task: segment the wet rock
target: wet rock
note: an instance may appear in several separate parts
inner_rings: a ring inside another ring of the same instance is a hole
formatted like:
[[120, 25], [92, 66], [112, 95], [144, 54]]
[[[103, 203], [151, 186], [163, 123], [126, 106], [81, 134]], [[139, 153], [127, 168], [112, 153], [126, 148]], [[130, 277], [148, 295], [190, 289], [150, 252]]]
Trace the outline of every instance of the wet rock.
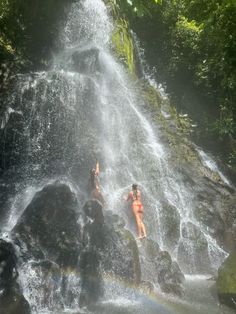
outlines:
[[18, 287], [13, 288], [15, 289], [8, 290], [1, 295], [0, 300], [0, 313], [3, 314], [30, 314], [31, 312], [30, 307], [28, 303], [24, 297], [20, 292], [20, 288]]
[[195, 183], [191, 185], [194, 194], [193, 203], [194, 210], [193, 211], [194, 216], [201, 226], [204, 231], [217, 241], [218, 245], [222, 247], [226, 250], [232, 250], [234, 239], [236, 239], [235, 202], [235, 189], [229, 186], [222, 181], [222, 179], [208, 168], [202, 165], [199, 160], [197, 160], [183, 169], [184, 173], [188, 172], [188, 176], [191, 176]]
[[178, 248], [177, 257], [178, 262], [181, 266], [181, 269], [186, 273], [208, 273], [212, 271], [208, 251], [208, 243], [202, 231], [193, 224], [191, 222], [187, 222], [187, 223], [183, 225], [182, 232], [182, 237], [179, 244]]
[[88, 250], [81, 253], [80, 261], [79, 265], [81, 274], [81, 291], [79, 301], [80, 307], [87, 306], [91, 306], [97, 302], [104, 292], [103, 287], [103, 282], [101, 270], [100, 271], [101, 259], [100, 254], [95, 250]]
[[127, 230], [122, 228], [116, 229], [107, 228], [106, 235], [106, 245], [102, 254], [102, 265], [103, 269], [106, 273], [119, 279], [127, 281], [132, 285], [139, 285], [141, 278], [141, 273], [138, 248], [135, 240], [132, 234]]
[[24, 133], [24, 118], [22, 112], [17, 110], [13, 110], [10, 106], [4, 114], [5, 116], [5, 120], [2, 124], [0, 131], [0, 169], [6, 170], [13, 166], [20, 166], [24, 159], [26, 155], [26, 151], [27, 149], [26, 145], [27, 141], [26, 140], [26, 136]]
[[30, 308], [28, 303], [22, 294], [19, 286], [16, 280], [18, 276], [16, 265], [17, 260], [14, 249], [12, 244], [1, 239], [0, 240], [0, 292], [1, 290], [0, 297], [0, 314], [30, 314]]
[[140, 283], [141, 273], [140, 269], [138, 248], [135, 240], [131, 233], [126, 229], [119, 227], [119, 219], [115, 214], [114, 218], [110, 212], [104, 221], [102, 206], [97, 200], [89, 200], [84, 207], [84, 211], [90, 220], [85, 226], [83, 232], [83, 242], [84, 248], [80, 258], [80, 269], [81, 273], [82, 289], [80, 297], [80, 304], [81, 306], [85, 305], [90, 306], [98, 300], [103, 294], [103, 285], [104, 275], [113, 277], [128, 281], [130, 284], [137, 285]]
[[207, 226], [210, 233], [214, 238], [218, 238], [219, 239], [221, 235], [222, 237], [220, 242], [222, 242], [225, 228], [225, 224], [219, 213], [215, 212], [213, 208], [209, 207], [208, 204], [204, 203], [199, 203], [199, 206], [195, 209], [194, 214], [195, 218], [203, 224]]
[[140, 284], [139, 289], [140, 289], [142, 293], [151, 294], [154, 290], [154, 284], [152, 282], [148, 281], [142, 281]]
[[100, 202], [99, 202], [95, 200], [91, 200], [87, 202], [86, 203], [83, 208], [84, 212], [86, 216], [92, 219], [97, 223], [101, 223], [102, 224], [104, 223], [104, 219], [103, 210]]
[[170, 204], [166, 204], [163, 206], [163, 210], [160, 211], [160, 222], [161, 220], [160, 229], [161, 227], [162, 236], [165, 240], [165, 244], [171, 251], [175, 248], [178, 243], [180, 236], [180, 216], [176, 208], [170, 205]]
[[[58, 265], [48, 260], [44, 260], [36, 262], [34, 261], [25, 263], [21, 268], [22, 276], [27, 276], [27, 286], [27, 290], [29, 290], [34, 297], [33, 304], [37, 304], [38, 308], [47, 308], [50, 310], [62, 310], [64, 305], [63, 306], [61, 295], [61, 289], [62, 284], [61, 277], [62, 271]], [[28, 276], [24, 273], [29, 272], [34, 275]]]
[[81, 275], [81, 291], [79, 301], [80, 307], [87, 306], [91, 306], [98, 301], [98, 300], [103, 294], [103, 281], [101, 271], [101, 259], [100, 250], [104, 249], [104, 218], [102, 209], [102, 205], [96, 200], [90, 200], [84, 205], [83, 210], [85, 214], [89, 220], [86, 224], [83, 231], [83, 250], [80, 256], [79, 267]]
[[229, 306], [235, 309], [236, 309], [236, 252], [232, 252], [228, 257], [223, 263], [219, 269], [218, 271], [217, 288], [218, 295], [220, 302]]
[[113, 212], [108, 210], [106, 210], [105, 213], [105, 221], [107, 225], [112, 225], [115, 229], [118, 228], [124, 228], [125, 226], [125, 220], [120, 216], [116, 214], [113, 214]]
[[184, 280], [184, 276], [179, 267], [177, 263], [172, 261], [170, 254], [166, 251], [161, 251], [158, 245], [155, 241], [148, 239], [143, 239], [140, 246], [142, 279], [146, 281], [152, 282], [159, 285], [162, 291], [179, 295], [182, 293], [182, 284]]
[[114, 215], [110, 212], [106, 213], [105, 219], [103, 221], [103, 213], [102, 206], [97, 200], [91, 200], [86, 203], [84, 207], [84, 211], [89, 213], [89, 217], [93, 219], [93, 221], [86, 224], [84, 228], [84, 239], [85, 237], [84, 245], [90, 249], [99, 251], [101, 256], [101, 266], [104, 271], [122, 279], [128, 280], [130, 283], [139, 284], [141, 275], [140, 270], [138, 248], [135, 240], [132, 234], [127, 230], [123, 228], [123, 220], [118, 215]]
[[100, 70], [99, 61], [99, 49], [95, 48], [91, 48], [91, 49], [83, 51], [77, 51], [72, 54], [72, 66], [73, 70], [77, 71], [80, 73], [93, 73]]
[[54, 182], [56, 183], [45, 186], [41, 191], [37, 192], [31, 202], [27, 207], [17, 224], [12, 231], [12, 235], [22, 248], [26, 246], [27, 249], [23, 252], [24, 256], [30, 255], [38, 259], [48, 259], [55, 262], [59, 265], [65, 267], [69, 267], [77, 268], [78, 256], [80, 249], [80, 243], [81, 237], [79, 224], [77, 222], [80, 214], [78, 212], [78, 203], [74, 193], [70, 189], [67, 185], [59, 182]]
[[2, 290], [10, 288], [14, 283], [18, 275], [16, 268], [16, 264], [17, 260], [14, 249], [12, 244], [1, 239], [0, 240], [0, 289]]

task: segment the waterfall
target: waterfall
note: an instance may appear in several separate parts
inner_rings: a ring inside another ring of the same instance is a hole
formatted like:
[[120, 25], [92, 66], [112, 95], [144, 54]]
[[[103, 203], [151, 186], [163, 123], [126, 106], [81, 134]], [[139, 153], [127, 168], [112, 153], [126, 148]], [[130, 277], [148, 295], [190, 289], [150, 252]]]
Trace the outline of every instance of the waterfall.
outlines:
[[[140, 97], [128, 73], [112, 53], [111, 38], [113, 28], [112, 19], [106, 6], [101, 0], [84, 0], [73, 3], [66, 26], [59, 37], [64, 47], [60, 53], [54, 57], [53, 65], [49, 71], [18, 75], [14, 91], [8, 98], [4, 117], [1, 126], [2, 130], [11, 118], [18, 123], [24, 138], [18, 151], [22, 157], [18, 159], [21, 166], [16, 193], [18, 194], [9, 201], [9, 209], [4, 230], [7, 234], [12, 230], [23, 211], [30, 202], [34, 194], [46, 184], [56, 180], [67, 182], [82, 204], [86, 197], [85, 189], [89, 171], [94, 165], [96, 158], [101, 162], [101, 187], [109, 209], [123, 217], [131, 231], [135, 233], [134, 227], [130, 221], [128, 205], [122, 200], [134, 182], [138, 184], [143, 194], [145, 213], [145, 221], [149, 237], [158, 242], [161, 248], [169, 251], [173, 259], [189, 265], [193, 273], [198, 273], [199, 253], [203, 254], [205, 260], [206, 272], [217, 268], [227, 255], [212, 236], [207, 227], [201, 224], [193, 215], [196, 207], [195, 188], [185, 181], [181, 172], [177, 171], [170, 162], [172, 151], [161, 139], [161, 128], [153, 123], [145, 113], [145, 103]], [[20, 280], [29, 303], [40, 312], [46, 311], [40, 303], [44, 297], [40, 280], [35, 281], [35, 277], [40, 278], [40, 273], [36, 273], [34, 266], [37, 261], [31, 261], [30, 265], [25, 265], [21, 267]], [[52, 309], [60, 304], [67, 306], [65, 294], [69, 292], [73, 297], [78, 293], [80, 281], [69, 274], [63, 291], [61, 283], [62, 277], [55, 268], [55, 275], [58, 279], [47, 284], [52, 288], [50, 300]], [[168, 240], [169, 228], [174, 228], [174, 239]], [[194, 241], [202, 241], [203, 251], [196, 247]], [[78, 304], [76, 297], [73, 305], [67, 305], [75, 309]], [[12, 144], [18, 146], [16, 137]]]

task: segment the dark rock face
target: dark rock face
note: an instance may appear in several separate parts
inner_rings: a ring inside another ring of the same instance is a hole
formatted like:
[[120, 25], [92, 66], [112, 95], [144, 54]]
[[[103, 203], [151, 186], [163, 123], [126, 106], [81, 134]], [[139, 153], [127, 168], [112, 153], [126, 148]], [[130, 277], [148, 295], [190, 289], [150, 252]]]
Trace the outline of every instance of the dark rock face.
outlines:
[[86, 306], [90, 306], [97, 302], [103, 294], [103, 281], [101, 272], [100, 268], [101, 258], [98, 252], [93, 250], [83, 252], [80, 258], [80, 263], [79, 263], [81, 274], [81, 291], [79, 301], [80, 307]]
[[[80, 305], [91, 305], [98, 300], [103, 293], [103, 277], [104, 273], [124, 280], [128, 280], [131, 284], [139, 285], [141, 276], [138, 251], [136, 243], [131, 233], [123, 228], [118, 227], [119, 223], [117, 217], [112, 217], [111, 213], [107, 211], [107, 217], [104, 221], [102, 206], [97, 200], [89, 200], [84, 207], [84, 211], [88, 218], [93, 219], [84, 226], [83, 239], [84, 249], [80, 259], [80, 263], [82, 283], [82, 290], [80, 298]], [[107, 223], [109, 221], [109, 226]]]
[[182, 233], [182, 237], [178, 247], [178, 261], [185, 273], [208, 273], [212, 271], [210, 267], [211, 264], [209, 259], [208, 250], [208, 244], [205, 238], [203, 233], [194, 225], [188, 221], [183, 227]]
[[79, 226], [77, 220], [79, 216], [78, 209], [78, 204], [74, 194], [66, 184], [56, 183], [46, 186], [36, 194], [30, 204], [28, 205], [19, 221], [12, 231], [13, 236], [20, 244], [22, 247], [22, 242], [26, 245], [28, 254], [38, 259], [49, 259], [64, 267], [69, 267], [77, 268], [78, 256], [80, 249], [80, 242], [81, 236]]
[[180, 295], [183, 289], [181, 284], [184, 280], [184, 276], [179, 267], [177, 263], [172, 261], [171, 257], [167, 251], [160, 251], [158, 244], [154, 241], [149, 239], [143, 239], [140, 248], [140, 255], [142, 274], [142, 278], [144, 281], [153, 282], [154, 284], [158, 284], [163, 292], [175, 294]]
[[0, 314], [30, 314], [30, 308], [28, 303], [25, 299], [21, 292], [18, 284], [16, 281], [18, 274], [16, 267], [17, 260], [14, 249], [12, 244], [0, 239], [0, 288], [1, 292], [0, 297]]
[[80, 257], [79, 267], [80, 267], [82, 285], [81, 286], [81, 291], [79, 303], [81, 307], [84, 306], [90, 306], [97, 302], [99, 298], [103, 295], [103, 283], [101, 271], [101, 256], [99, 252], [104, 249], [104, 218], [102, 209], [102, 205], [96, 200], [91, 200], [85, 204], [83, 209], [85, 214], [92, 222], [90, 220], [85, 226], [83, 232], [83, 242], [84, 248], [82, 253]]
[[[220, 238], [220, 236], [223, 236], [224, 232], [225, 226], [224, 222], [219, 213], [212, 211], [214, 210], [201, 203], [198, 204], [200, 205], [196, 209], [194, 213], [194, 214], [198, 221], [199, 221], [207, 226], [211, 234], [214, 238], [216, 237]], [[221, 237], [221, 241], [222, 243], [222, 239]]]
[[211, 171], [207, 168], [205, 168], [199, 163], [199, 160], [192, 161], [191, 167], [187, 167], [182, 171], [186, 174], [188, 171], [188, 176], [195, 182], [191, 184], [194, 194], [193, 204], [195, 208], [193, 212], [195, 219], [199, 222], [201, 226], [210, 236], [216, 240], [218, 244], [226, 250], [229, 251], [233, 249], [233, 244], [236, 240], [235, 213], [236, 215], [235, 206], [235, 188], [227, 186], [221, 179], [218, 173]]
[[163, 206], [163, 211], [161, 211], [159, 215], [161, 216], [161, 225], [160, 227], [162, 231], [163, 237], [165, 239], [165, 243], [167, 247], [171, 250], [173, 250], [178, 243], [180, 236], [180, 216], [176, 208], [170, 205], [171, 204], [167, 204]]
[[218, 271], [217, 288], [218, 295], [220, 302], [229, 306], [235, 309], [236, 309], [236, 252], [232, 252], [228, 257], [221, 266]]
[[85, 246], [97, 250], [101, 256], [101, 265], [102, 269], [111, 275], [117, 276], [123, 279], [125, 279], [134, 284], [139, 284], [141, 276], [140, 269], [138, 248], [135, 239], [129, 231], [123, 228], [123, 221], [118, 215], [114, 215], [107, 210], [105, 218], [103, 215], [102, 206], [97, 200], [92, 200], [85, 203], [84, 210], [88, 217], [92, 218], [93, 222], [87, 223], [84, 228]]
[[7, 289], [11, 287], [18, 275], [16, 269], [16, 264], [17, 260], [14, 249], [11, 243], [5, 241], [1, 239], [0, 240], [0, 279], [1, 277], [0, 285], [0, 289]]
[[2, 127], [0, 131], [0, 141], [1, 147], [0, 153], [1, 159], [0, 168], [4, 169], [8, 168], [14, 161], [16, 166], [21, 163], [21, 158], [24, 156], [26, 148], [25, 142], [25, 136], [23, 135], [24, 127], [24, 119], [21, 111], [15, 111], [10, 108], [6, 111], [4, 119], [2, 123]]

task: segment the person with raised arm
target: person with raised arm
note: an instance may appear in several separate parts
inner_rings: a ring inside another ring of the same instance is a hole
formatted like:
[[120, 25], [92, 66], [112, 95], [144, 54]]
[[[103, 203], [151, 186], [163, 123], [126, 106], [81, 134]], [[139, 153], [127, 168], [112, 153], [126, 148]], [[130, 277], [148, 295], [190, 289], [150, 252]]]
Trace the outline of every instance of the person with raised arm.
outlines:
[[100, 188], [99, 176], [100, 170], [99, 162], [97, 160], [96, 163], [95, 168], [94, 168], [90, 171], [90, 175], [88, 183], [88, 191], [90, 195], [91, 198], [96, 199], [101, 202], [101, 203], [104, 207], [105, 203], [105, 202], [104, 198], [101, 193]]

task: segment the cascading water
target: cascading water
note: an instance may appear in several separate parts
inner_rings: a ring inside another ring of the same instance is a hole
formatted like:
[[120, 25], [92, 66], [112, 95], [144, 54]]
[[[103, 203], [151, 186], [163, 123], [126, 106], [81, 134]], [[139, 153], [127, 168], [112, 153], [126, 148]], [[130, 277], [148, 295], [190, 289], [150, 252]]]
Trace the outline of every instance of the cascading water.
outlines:
[[[193, 211], [196, 206], [195, 189], [184, 182], [182, 174], [172, 167], [170, 161], [172, 151], [161, 142], [161, 131], [157, 125], [152, 125], [142, 111], [144, 104], [137, 94], [127, 73], [111, 52], [112, 21], [102, 0], [85, 0], [73, 4], [66, 26], [61, 36], [65, 48], [56, 56], [51, 71], [19, 75], [14, 94], [8, 97], [8, 107], [2, 123], [2, 130], [8, 122], [12, 113], [19, 124], [24, 138], [20, 151], [22, 155], [20, 181], [16, 196], [11, 203], [4, 230], [5, 234], [11, 231], [26, 206], [37, 190], [56, 179], [64, 180], [75, 192], [82, 204], [86, 197], [85, 188], [89, 170], [98, 157], [101, 164], [101, 172], [102, 190], [109, 209], [125, 218], [127, 225], [135, 232], [130, 224], [126, 205], [122, 200], [133, 182], [137, 182], [143, 193], [146, 214], [145, 219], [149, 237], [158, 242], [162, 249], [167, 249], [180, 264], [185, 260], [185, 271], [195, 273], [203, 271], [208, 272], [218, 267], [227, 254], [220, 247], [205, 227], [195, 219]], [[20, 271], [20, 280], [26, 297], [35, 311], [58, 311], [61, 304], [70, 309], [78, 307], [79, 278], [67, 275], [66, 283], [62, 284], [63, 279], [58, 273], [56, 267], [52, 270], [59, 279], [50, 282], [50, 278], [41, 278], [42, 274], [34, 270], [35, 260], [28, 264], [23, 265]], [[168, 239], [170, 228], [174, 228], [174, 239]], [[43, 301], [46, 292], [50, 302], [46, 307]], [[199, 254], [203, 255], [204, 263], [199, 267]], [[194, 241], [201, 241], [203, 249], [196, 247]], [[45, 284], [52, 288], [47, 293], [43, 288]], [[174, 225], [167, 221], [168, 215]], [[68, 294], [73, 301], [69, 303]]]

